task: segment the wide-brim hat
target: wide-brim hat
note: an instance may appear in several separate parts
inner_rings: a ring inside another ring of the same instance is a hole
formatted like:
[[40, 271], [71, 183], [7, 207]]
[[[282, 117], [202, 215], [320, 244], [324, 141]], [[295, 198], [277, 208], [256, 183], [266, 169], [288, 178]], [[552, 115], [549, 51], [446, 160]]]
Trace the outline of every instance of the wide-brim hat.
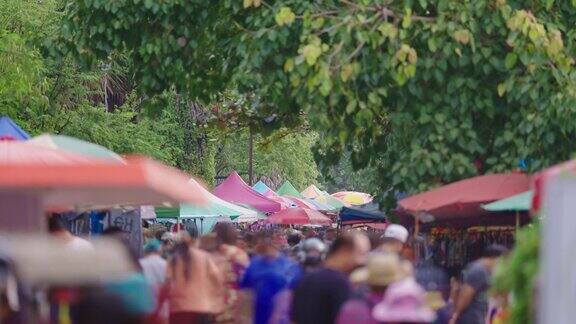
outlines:
[[350, 277], [351, 281], [355, 283], [363, 283], [374, 286], [387, 286], [393, 283], [401, 280], [406, 277], [406, 273], [402, 266], [402, 262], [397, 254], [376, 252], [370, 255], [366, 266], [358, 269], [353, 272]]
[[413, 278], [407, 278], [399, 282], [390, 285], [386, 292], [383, 300], [374, 307], [372, 314], [375, 319], [380, 322], [404, 322], [427, 323], [433, 322], [436, 318], [436, 313], [429, 307], [425, 304], [425, 291], [415, 282]]

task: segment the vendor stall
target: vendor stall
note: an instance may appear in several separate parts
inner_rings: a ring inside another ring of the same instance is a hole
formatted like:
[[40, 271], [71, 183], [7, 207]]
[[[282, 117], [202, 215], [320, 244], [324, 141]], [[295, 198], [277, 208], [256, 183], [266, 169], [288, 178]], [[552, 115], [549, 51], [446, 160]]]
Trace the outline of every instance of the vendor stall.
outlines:
[[266, 213], [277, 212], [283, 209], [283, 205], [282, 204], [267, 197], [259, 193], [246, 184], [236, 171], [234, 171], [218, 186], [213, 191], [214, 195], [224, 200], [234, 204], [246, 204]]

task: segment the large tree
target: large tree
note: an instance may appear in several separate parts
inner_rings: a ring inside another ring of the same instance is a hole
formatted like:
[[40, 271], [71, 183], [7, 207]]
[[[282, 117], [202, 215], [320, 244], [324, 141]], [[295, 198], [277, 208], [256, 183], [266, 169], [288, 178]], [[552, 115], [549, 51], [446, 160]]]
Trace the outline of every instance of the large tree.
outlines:
[[145, 93], [157, 93], [171, 87], [203, 101], [226, 89], [235, 88], [252, 102], [250, 116], [260, 128], [292, 127], [302, 122], [304, 113], [310, 125], [320, 133], [316, 156], [323, 162], [336, 162], [343, 152], [350, 152], [354, 167], [371, 164], [378, 169], [378, 178], [384, 192], [415, 191], [480, 173], [515, 169], [520, 164], [532, 171], [569, 157], [575, 150], [576, 122], [574, 55], [576, 13], [575, 2], [547, 0], [516, 1], [498, 0], [403, 0], [326, 0], [322, 1], [292, 0], [281, 1], [239, 0], [206, 1], [190, 0], [140, 1], [72, 0], [68, 8], [62, 30], [64, 47], [86, 63], [107, 57], [115, 50], [127, 51], [133, 63], [134, 72]]

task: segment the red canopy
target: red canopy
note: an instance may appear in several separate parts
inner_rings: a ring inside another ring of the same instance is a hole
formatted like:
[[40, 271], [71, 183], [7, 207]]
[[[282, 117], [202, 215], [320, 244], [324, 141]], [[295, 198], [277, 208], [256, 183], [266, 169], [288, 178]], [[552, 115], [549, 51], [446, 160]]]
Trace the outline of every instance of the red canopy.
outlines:
[[565, 162], [561, 163], [548, 168], [538, 173], [534, 178], [534, 193], [532, 202], [532, 206], [533, 212], [538, 212], [541, 208], [543, 196], [545, 191], [545, 186], [549, 179], [554, 178], [563, 173], [574, 174], [576, 173], [576, 160], [572, 160]]
[[479, 207], [483, 204], [506, 198], [525, 191], [529, 190], [529, 177], [521, 173], [510, 173], [506, 174], [492, 174], [475, 177], [459, 181], [425, 192], [411, 196], [400, 201], [400, 211], [414, 215], [420, 213], [431, 214], [437, 219], [447, 219], [480, 215], [486, 213]]
[[278, 202], [264, 196], [247, 185], [237, 172], [233, 171], [221, 184], [214, 189], [213, 193], [218, 197], [231, 203], [248, 205], [266, 213], [271, 212], [276, 212], [282, 210], [282, 205]]
[[331, 219], [319, 212], [311, 209], [299, 208], [289, 208], [269, 216], [266, 220], [267, 223], [277, 224], [294, 225], [329, 225], [332, 223]]

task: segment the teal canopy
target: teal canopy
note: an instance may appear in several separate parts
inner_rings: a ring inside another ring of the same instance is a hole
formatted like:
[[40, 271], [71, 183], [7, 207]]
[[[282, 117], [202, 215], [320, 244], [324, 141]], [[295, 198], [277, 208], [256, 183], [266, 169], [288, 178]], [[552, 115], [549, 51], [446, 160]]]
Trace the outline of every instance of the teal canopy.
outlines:
[[530, 211], [533, 194], [533, 191], [528, 191], [488, 204], [482, 206], [482, 208], [488, 211], [498, 212], [503, 211]]
[[277, 193], [278, 195], [285, 196], [292, 196], [297, 198], [302, 199], [304, 198], [296, 188], [292, 185], [290, 181], [285, 181], [282, 185], [282, 186], [278, 188]]

